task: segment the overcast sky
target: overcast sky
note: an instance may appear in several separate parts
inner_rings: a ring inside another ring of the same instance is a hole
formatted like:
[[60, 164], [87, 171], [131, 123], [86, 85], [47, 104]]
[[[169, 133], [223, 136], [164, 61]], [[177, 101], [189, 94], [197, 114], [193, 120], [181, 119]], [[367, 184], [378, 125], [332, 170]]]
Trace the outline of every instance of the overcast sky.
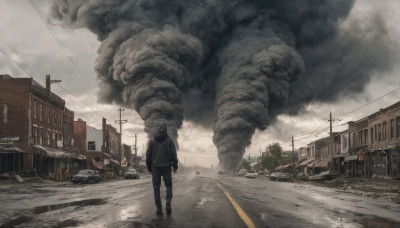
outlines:
[[[41, 84], [45, 86], [45, 75], [50, 74], [52, 78], [62, 80], [60, 84], [52, 84], [52, 91], [64, 99], [68, 108], [75, 112], [75, 120], [82, 118], [88, 125], [101, 129], [101, 118], [105, 117], [109, 123], [118, 128], [114, 121], [119, 119], [118, 106], [106, 105], [97, 103], [97, 81], [94, 70], [97, 49], [100, 45], [94, 34], [85, 29], [67, 30], [56, 25], [52, 25], [47, 19], [48, 11], [48, 0], [23, 0], [19, 1], [5, 0], [0, 0], [0, 74], [9, 74], [13, 77], [32, 77]], [[340, 97], [336, 103], [310, 103], [300, 115], [296, 116], [281, 115], [276, 122], [263, 132], [257, 131], [253, 137], [252, 144], [247, 150], [245, 156], [249, 154], [255, 155], [271, 143], [278, 142], [286, 149], [291, 149], [291, 136], [295, 137], [295, 149], [304, 146], [310, 142], [327, 135], [329, 124], [324, 118], [329, 116], [329, 112], [340, 119], [334, 123], [334, 131], [343, 131], [347, 126], [346, 122], [359, 119], [387, 106], [400, 101], [400, 89], [372, 103], [371, 102], [400, 87], [399, 66], [384, 73], [377, 72], [362, 93], [348, 97]], [[178, 140], [180, 147], [178, 154], [179, 160], [187, 165], [196, 165], [209, 166], [218, 164], [217, 152], [212, 140], [213, 131], [189, 122], [184, 121]], [[363, 0], [357, 2], [347, 20], [360, 19], [367, 21], [372, 12], [377, 11], [384, 19], [387, 26], [392, 43], [387, 43], [397, 49], [400, 44], [400, 0]], [[138, 147], [141, 154], [147, 141], [147, 136], [143, 131], [144, 127], [143, 122], [137, 113], [131, 110], [125, 110], [122, 114], [122, 118], [128, 120], [127, 124], [123, 125], [123, 142], [130, 145], [134, 144], [134, 135], [138, 134]], [[372, 60], [386, 53], [378, 53]], [[365, 105], [367, 106], [350, 113], [349, 112]]]

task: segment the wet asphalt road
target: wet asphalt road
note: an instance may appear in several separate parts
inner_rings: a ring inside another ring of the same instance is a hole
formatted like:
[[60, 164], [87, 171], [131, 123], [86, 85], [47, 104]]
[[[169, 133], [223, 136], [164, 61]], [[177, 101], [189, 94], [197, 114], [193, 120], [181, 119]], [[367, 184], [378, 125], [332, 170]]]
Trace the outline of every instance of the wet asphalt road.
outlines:
[[[0, 227], [247, 227], [222, 189], [218, 186], [217, 181], [230, 195], [256, 227], [400, 227], [400, 204], [366, 198], [332, 189], [294, 183], [271, 182], [264, 178], [248, 179], [243, 177], [217, 176], [173, 175], [174, 195], [172, 203], [172, 216], [167, 216], [165, 212], [162, 217], [156, 216], [151, 183], [151, 179], [147, 177], [137, 180], [122, 180], [103, 182], [91, 185], [76, 185], [66, 182], [44, 183], [0, 184]], [[162, 197], [165, 198], [165, 188], [162, 186]]]

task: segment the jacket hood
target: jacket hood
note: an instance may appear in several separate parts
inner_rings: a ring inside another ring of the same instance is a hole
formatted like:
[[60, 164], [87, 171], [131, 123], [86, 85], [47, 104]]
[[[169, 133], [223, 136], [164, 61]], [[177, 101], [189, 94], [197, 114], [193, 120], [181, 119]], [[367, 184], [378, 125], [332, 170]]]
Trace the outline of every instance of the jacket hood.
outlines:
[[167, 127], [165, 123], [163, 124], [161, 124], [156, 134], [155, 135], [155, 139], [158, 141], [162, 141], [166, 138], [168, 137], [167, 131]]

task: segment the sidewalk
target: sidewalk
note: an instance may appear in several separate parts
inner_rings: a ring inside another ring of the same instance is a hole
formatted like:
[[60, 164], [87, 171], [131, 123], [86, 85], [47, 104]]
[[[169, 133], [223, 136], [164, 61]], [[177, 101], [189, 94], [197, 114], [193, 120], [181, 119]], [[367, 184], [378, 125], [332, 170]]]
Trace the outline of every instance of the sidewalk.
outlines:
[[307, 181], [306, 183], [319, 186], [335, 188], [339, 191], [351, 193], [361, 195], [364, 197], [383, 200], [388, 200], [400, 204], [400, 181], [391, 179], [373, 178], [338, 178], [328, 181]]

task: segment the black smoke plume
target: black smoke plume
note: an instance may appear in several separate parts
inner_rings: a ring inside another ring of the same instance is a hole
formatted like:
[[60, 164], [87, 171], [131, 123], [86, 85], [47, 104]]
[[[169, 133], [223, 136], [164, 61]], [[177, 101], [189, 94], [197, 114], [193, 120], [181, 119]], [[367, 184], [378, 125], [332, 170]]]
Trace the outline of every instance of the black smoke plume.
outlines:
[[[350, 0], [305, 0], [299, 1], [285, 0], [88, 0], [56, 0], [52, 2], [51, 15], [68, 28], [87, 28], [97, 35], [101, 45], [98, 51], [96, 70], [100, 83], [99, 101], [121, 104], [135, 109], [145, 122], [145, 130], [151, 138], [161, 123], [167, 123], [169, 133], [176, 142], [183, 118], [214, 129], [213, 140], [217, 148], [220, 161], [224, 168], [234, 169], [241, 159], [246, 147], [250, 145], [252, 136], [256, 129], [265, 130], [278, 114], [285, 112], [295, 114], [307, 102], [314, 100], [333, 100], [338, 94], [361, 91], [370, 78], [371, 72], [390, 68], [392, 61], [385, 28], [379, 17], [375, 15], [365, 27], [354, 21], [346, 28], [341, 28], [355, 2]], [[382, 50], [386, 54], [366, 66], [366, 62]]]

